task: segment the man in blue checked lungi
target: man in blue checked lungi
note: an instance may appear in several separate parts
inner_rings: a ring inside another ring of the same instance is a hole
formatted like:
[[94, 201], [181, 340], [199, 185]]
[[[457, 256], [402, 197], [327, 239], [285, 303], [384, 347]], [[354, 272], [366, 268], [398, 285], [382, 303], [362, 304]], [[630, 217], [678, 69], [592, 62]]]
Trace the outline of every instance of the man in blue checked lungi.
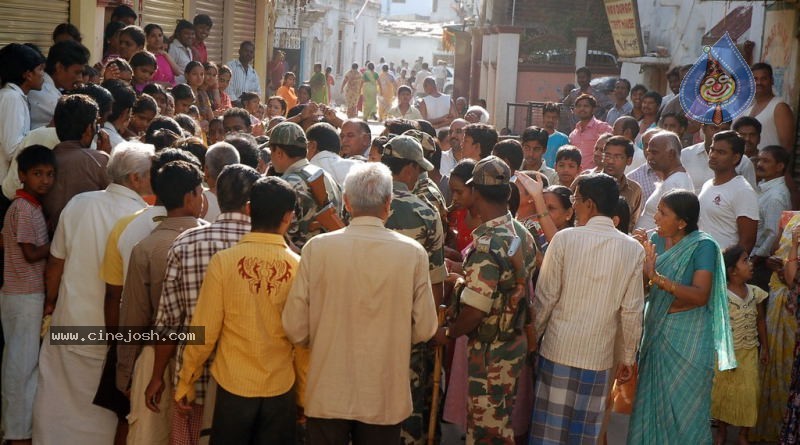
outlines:
[[[546, 253], [538, 280], [534, 301], [536, 332], [542, 335], [530, 444], [593, 444], [598, 441], [609, 389], [614, 377], [621, 382], [631, 379], [642, 329], [643, 301], [643, 270], [644, 250], [638, 242], [617, 230], [611, 218], [619, 196], [618, 183], [610, 176], [601, 173], [578, 177], [573, 201], [577, 227], [560, 231], [554, 236]], [[619, 331], [621, 342], [617, 347], [619, 354], [615, 358], [615, 342]]]

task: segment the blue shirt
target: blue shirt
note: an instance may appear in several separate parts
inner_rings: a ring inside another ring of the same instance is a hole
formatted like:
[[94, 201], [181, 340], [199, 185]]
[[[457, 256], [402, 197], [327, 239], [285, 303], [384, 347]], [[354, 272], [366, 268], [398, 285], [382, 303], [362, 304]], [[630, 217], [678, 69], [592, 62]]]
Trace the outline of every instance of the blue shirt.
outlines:
[[556, 155], [559, 148], [564, 145], [569, 144], [569, 139], [566, 134], [556, 131], [549, 136], [546, 151], [543, 157], [545, 161], [548, 166], [555, 167], [556, 161]]

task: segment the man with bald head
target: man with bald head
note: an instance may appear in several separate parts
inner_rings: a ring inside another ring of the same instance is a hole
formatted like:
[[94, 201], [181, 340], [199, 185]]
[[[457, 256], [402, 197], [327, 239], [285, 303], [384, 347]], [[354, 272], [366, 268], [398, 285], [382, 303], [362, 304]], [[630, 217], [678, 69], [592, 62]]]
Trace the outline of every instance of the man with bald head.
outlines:
[[450, 146], [450, 150], [442, 152], [440, 168], [440, 173], [443, 177], [448, 176], [457, 163], [463, 158], [462, 151], [463, 129], [468, 123], [465, 119], [457, 118], [451, 122], [447, 138]]
[[637, 227], [647, 230], [655, 228], [654, 216], [659, 202], [666, 193], [675, 189], [682, 189], [694, 191], [692, 181], [681, 164], [680, 154], [682, 147], [681, 141], [675, 133], [664, 131], [658, 131], [652, 136], [647, 145], [646, 153], [647, 163], [652, 170], [659, 176], [660, 183], [644, 203], [643, 210], [637, 222]]
[[[630, 172], [626, 172], [627, 177], [637, 182], [642, 187], [642, 198], [645, 202], [654, 191], [656, 186], [656, 182], [661, 181], [654, 170], [650, 167], [649, 163], [646, 162]], [[650, 139], [657, 133], [662, 130], [658, 128], [655, 128], [646, 130], [641, 138], [644, 152], [646, 152]]]

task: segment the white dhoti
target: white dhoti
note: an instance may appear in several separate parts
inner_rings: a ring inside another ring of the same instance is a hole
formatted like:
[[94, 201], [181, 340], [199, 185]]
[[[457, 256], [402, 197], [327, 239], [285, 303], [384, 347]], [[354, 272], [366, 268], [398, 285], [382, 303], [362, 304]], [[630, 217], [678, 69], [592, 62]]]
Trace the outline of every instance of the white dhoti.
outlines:
[[131, 410], [127, 418], [129, 425], [127, 444], [132, 445], [142, 444], [157, 445], [168, 445], [170, 436], [173, 387], [171, 369], [175, 366], [171, 363], [166, 369], [163, 378], [164, 388], [158, 408], [161, 412], [155, 413], [146, 407], [145, 392], [151, 379], [155, 355], [155, 350], [153, 346], [144, 346], [136, 361], [133, 372], [130, 397], [131, 405]]

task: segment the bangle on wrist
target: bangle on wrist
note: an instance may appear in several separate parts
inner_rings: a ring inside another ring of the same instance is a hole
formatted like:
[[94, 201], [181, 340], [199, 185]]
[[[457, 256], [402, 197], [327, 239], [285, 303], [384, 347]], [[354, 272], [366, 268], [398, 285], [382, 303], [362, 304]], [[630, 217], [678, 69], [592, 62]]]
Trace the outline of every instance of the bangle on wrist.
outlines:
[[550, 215], [549, 211], [547, 211], [540, 213], [532, 215], [538, 218], [542, 218]]

